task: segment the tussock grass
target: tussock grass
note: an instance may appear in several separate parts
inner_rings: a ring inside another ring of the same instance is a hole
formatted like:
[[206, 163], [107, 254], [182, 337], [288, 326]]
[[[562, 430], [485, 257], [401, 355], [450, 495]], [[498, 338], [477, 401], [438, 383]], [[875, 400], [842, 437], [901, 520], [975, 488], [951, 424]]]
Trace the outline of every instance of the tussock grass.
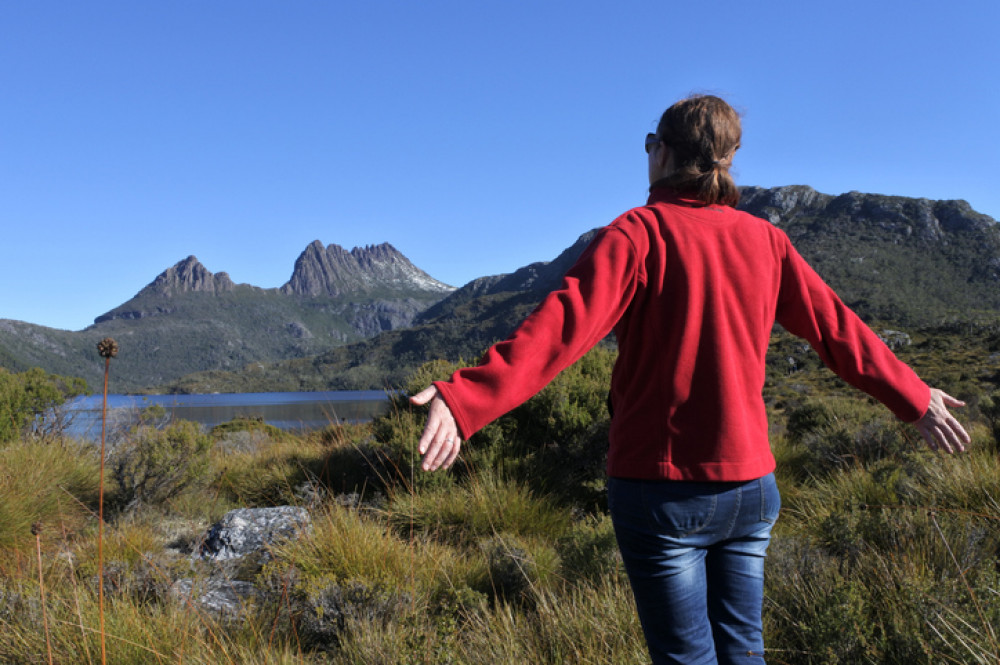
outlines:
[[592, 589], [571, 589], [564, 593], [548, 591], [537, 593], [528, 613], [519, 605], [503, 603], [475, 612], [461, 612], [458, 616], [425, 614], [408, 617], [387, 627], [361, 622], [353, 624], [349, 638], [329, 662], [341, 665], [364, 663], [449, 663], [475, 665], [563, 664], [602, 665], [609, 663], [640, 664], [649, 662], [629, 588], [622, 579], [613, 578]]
[[482, 565], [461, 556], [460, 552], [427, 538], [405, 539], [394, 533], [384, 517], [376, 518], [367, 517], [356, 510], [338, 505], [328, 505], [314, 517], [314, 529], [311, 535], [285, 543], [277, 549], [279, 560], [296, 568], [306, 578], [328, 577], [340, 580], [360, 579], [372, 584], [389, 585], [413, 592], [420, 590], [429, 593], [437, 587], [447, 584], [458, 586], [481, 575]]
[[569, 511], [560, 507], [547, 497], [535, 495], [530, 489], [515, 481], [504, 481], [496, 474], [488, 471], [476, 475], [460, 485], [431, 488], [418, 493], [402, 491], [395, 492], [390, 500], [391, 520], [400, 532], [411, 529], [457, 544], [471, 544], [484, 537], [499, 533], [509, 533], [521, 536], [545, 535], [558, 537], [565, 533], [571, 522]]
[[917, 449], [891, 457], [877, 457], [819, 476], [809, 476], [799, 484], [783, 481], [784, 507], [767, 561], [765, 631], [779, 663], [999, 663], [1000, 657], [996, 632], [1000, 622], [1000, 503], [1000, 463], [978, 430], [970, 454], [951, 457]]
[[[559, 379], [550, 392], [467, 442], [461, 465], [449, 474], [421, 474], [414, 447], [424, 414], [398, 400], [389, 414], [370, 425], [336, 426], [311, 435], [281, 435], [250, 423], [235, 423], [212, 434], [213, 447], [200, 477], [163, 500], [131, 506], [113, 496], [105, 532], [105, 573], [98, 579], [96, 542], [97, 454], [72, 442], [15, 441], [0, 449], [0, 663], [47, 663], [45, 619], [55, 663], [100, 663], [98, 588], [106, 590], [106, 639], [110, 663], [371, 664], [427, 663], [476, 664], [647, 663], [648, 659], [602, 495], [599, 438], [608, 423], [602, 400], [612, 355], [603, 351]], [[783, 507], [768, 557], [764, 609], [768, 662], [781, 665], [1000, 663], [1000, 465], [992, 402], [982, 398], [970, 453], [952, 457], [928, 452], [913, 432], [864, 399], [844, 399], [837, 389], [829, 399], [789, 392], [771, 414]], [[286, 505], [304, 506], [312, 516], [312, 529], [274, 547], [271, 561], [242, 563], [232, 569], [260, 592], [234, 616], [217, 616], [169, 591], [178, 579], [204, 580], [213, 568], [189, 556], [208, 527], [232, 507]], [[421, 384], [451, 367], [435, 362], [414, 379]], [[40, 523], [41, 571], [31, 525]]]
[[305, 483], [318, 482], [317, 471], [322, 469], [320, 463], [327, 446], [315, 438], [264, 440], [252, 448], [233, 450], [217, 447], [213, 452], [213, 466], [218, 469], [215, 483], [220, 495], [232, 504], [257, 507], [297, 503], [296, 493]]
[[45, 445], [30, 441], [17, 441], [0, 449], [0, 550], [23, 552], [34, 547], [34, 537], [31, 532], [31, 524], [40, 524], [45, 531], [74, 531], [86, 522], [89, 512], [88, 506], [96, 504], [98, 484], [98, 457], [93, 450], [70, 441], [62, 441]]

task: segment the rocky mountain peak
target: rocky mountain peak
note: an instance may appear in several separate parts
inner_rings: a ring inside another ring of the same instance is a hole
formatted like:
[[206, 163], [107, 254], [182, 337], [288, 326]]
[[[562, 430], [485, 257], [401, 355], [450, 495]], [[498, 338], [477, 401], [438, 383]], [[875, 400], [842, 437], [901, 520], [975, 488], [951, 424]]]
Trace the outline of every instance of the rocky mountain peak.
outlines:
[[220, 294], [232, 291], [235, 286], [228, 274], [224, 272], [214, 274], [208, 270], [192, 255], [164, 271], [145, 287], [130, 301], [96, 318], [95, 324], [114, 319], [135, 320], [157, 315], [169, 314], [174, 310], [170, 302], [177, 296], [187, 293], [203, 293]]
[[290, 280], [280, 288], [281, 292], [289, 295], [318, 296], [322, 295], [337, 296], [349, 293], [367, 293], [380, 289], [411, 289], [418, 292], [447, 294], [455, 289], [434, 279], [411, 263], [407, 258], [389, 243], [354, 248], [349, 251], [336, 244], [325, 246], [317, 239], [305, 248], [297, 260]]
[[820, 193], [808, 186], [802, 185], [792, 185], [765, 189], [758, 187], [742, 187], [739, 208], [757, 216], [769, 220], [772, 224], [780, 225], [782, 221], [801, 209], [810, 209], [816, 206], [824, 206], [834, 197]]
[[153, 282], [142, 290], [139, 295], [148, 295], [155, 294], [169, 297], [181, 293], [193, 292], [220, 293], [232, 291], [235, 286], [227, 273], [223, 272], [214, 274], [208, 270], [192, 255], [172, 266], [155, 278]]
[[965, 200], [935, 200], [885, 195], [852, 191], [836, 196], [820, 193], [808, 186], [794, 185], [767, 189], [756, 187], [742, 187], [739, 208], [779, 226], [785, 226], [797, 220], [813, 218], [826, 220], [825, 224], [875, 228], [907, 238], [912, 237], [934, 243], [947, 243], [949, 235], [957, 233], [996, 233], [990, 228], [996, 226], [996, 221], [986, 215], [975, 212]]

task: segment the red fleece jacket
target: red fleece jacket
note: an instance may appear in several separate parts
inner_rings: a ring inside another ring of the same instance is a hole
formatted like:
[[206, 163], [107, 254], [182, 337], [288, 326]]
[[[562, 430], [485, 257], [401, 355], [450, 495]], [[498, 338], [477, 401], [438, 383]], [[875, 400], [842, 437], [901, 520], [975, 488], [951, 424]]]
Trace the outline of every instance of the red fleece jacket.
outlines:
[[478, 366], [457, 371], [448, 381], [435, 383], [465, 438], [540, 391], [557, 373], [577, 360], [614, 328], [620, 350], [611, 381], [612, 418], [608, 467], [610, 477], [710, 481], [740, 481], [761, 477], [774, 469], [762, 392], [765, 376], [765, 357], [774, 321], [809, 342], [827, 366], [849, 383], [878, 399], [903, 421], [917, 421], [929, 407], [929, 388], [850, 310], [796, 252], [785, 233], [765, 221], [726, 206], [706, 206], [654, 188], [647, 205], [626, 212], [599, 233], [565, 276], [561, 287], [549, 294], [508, 339], [489, 349]]

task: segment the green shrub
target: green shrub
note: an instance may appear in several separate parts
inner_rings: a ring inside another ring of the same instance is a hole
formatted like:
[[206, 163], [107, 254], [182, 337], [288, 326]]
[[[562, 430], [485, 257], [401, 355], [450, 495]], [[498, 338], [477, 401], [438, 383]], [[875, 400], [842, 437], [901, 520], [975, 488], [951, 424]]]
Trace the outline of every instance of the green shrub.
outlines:
[[200, 478], [208, 467], [211, 439], [202, 432], [199, 425], [190, 421], [178, 420], [162, 429], [150, 427], [139, 427], [134, 430], [131, 437], [117, 446], [111, 457], [110, 463], [113, 478], [118, 487], [120, 501], [131, 508], [140, 504], [160, 504], [175, 496]]
[[423, 364], [410, 375], [404, 383], [401, 394], [390, 395], [395, 399], [397, 404], [405, 404], [408, 397], [421, 391], [436, 381], [446, 380], [456, 371], [467, 364], [460, 359], [456, 362], [451, 362], [444, 360], [433, 360]]
[[788, 443], [799, 448], [798, 463], [802, 466], [801, 471], [808, 475], [825, 474], [834, 470], [869, 465], [880, 460], [898, 457], [914, 450], [914, 446], [908, 439], [907, 426], [899, 421], [885, 408], [860, 399], [844, 398], [811, 399], [789, 413], [785, 435]]
[[42, 421], [36, 419], [51, 409], [58, 407], [73, 397], [83, 394], [89, 393], [86, 383], [83, 379], [50, 374], [39, 368], [35, 368], [19, 373], [11, 373], [0, 367], [0, 442], [12, 441], [26, 430], [33, 430], [35, 434], [44, 436], [61, 434], [63, 421], [59, 418]]
[[299, 632], [306, 646], [320, 650], [330, 650], [337, 647], [347, 632], [358, 622], [369, 623], [385, 626], [409, 604], [410, 600], [406, 594], [395, 592], [357, 580], [339, 581], [329, 578], [314, 580], [296, 593], [296, 601], [302, 608], [300, 616]]
[[557, 376], [538, 394], [497, 421], [487, 426], [473, 437], [463, 454], [474, 468], [496, 468], [501, 476], [517, 480], [536, 492], [547, 495], [565, 504], [580, 506], [589, 511], [603, 510], [606, 461], [610, 420], [607, 401], [611, 372], [616, 356], [615, 352], [599, 345]]
[[217, 440], [222, 440], [236, 433], [260, 434], [271, 440], [277, 441], [286, 440], [290, 437], [282, 430], [268, 423], [259, 415], [243, 415], [213, 427], [210, 432], [211, 436]]
[[572, 583], [579, 581], [595, 586], [623, 570], [612, 524], [609, 515], [603, 514], [598, 516], [590, 517], [573, 525], [567, 533], [557, 541], [556, 545], [560, 560], [560, 572], [563, 578]]
[[994, 443], [997, 450], [1000, 450], [1000, 391], [994, 393], [989, 397], [982, 400], [979, 405], [980, 411], [986, 421]]

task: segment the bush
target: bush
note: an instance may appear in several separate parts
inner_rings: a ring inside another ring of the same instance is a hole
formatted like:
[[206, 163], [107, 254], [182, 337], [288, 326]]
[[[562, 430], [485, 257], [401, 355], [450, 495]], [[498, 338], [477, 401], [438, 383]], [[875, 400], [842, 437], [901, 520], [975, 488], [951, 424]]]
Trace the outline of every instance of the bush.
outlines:
[[208, 467], [211, 439], [202, 432], [198, 424], [188, 421], [179, 420], [162, 429], [142, 426], [135, 429], [132, 436], [115, 449], [110, 462], [113, 478], [120, 492], [120, 500], [129, 507], [145, 504], [160, 504], [175, 496], [202, 476]]
[[217, 440], [224, 440], [235, 434], [246, 433], [257, 436], [252, 438], [264, 438], [275, 441], [290, 440], [289, 435], [280, 429], [267, 423], [261, 415], [241, 415], [227, 422], [216, 425], [211, 430], [210, 435]]
[[393, 592], [377, 586], [371, 586], [360, 580], [351, 580], [343, 582], [328, 579], [321, 582], [314, 581], [299, 602], [303, 607], [299, 631], [304, 642], [308, 647], [323, 650], [336, 648], [346, 632], [357, 622], [373, 623], [383, 626], [389, 623], [410, 601], [405, 594]]
[[39, 368], [35, 368], [19, 373], [12, 373], [0, 368], [0, 442], [12, 441], [26, 430], [31, 430], [37, 435], [61, 434], [62, 419], [49, 422], [39, 421], [37, 417], [79, 395], [89, 393], [87, 385], [83, 379], [50, 374]]
[[488, 563], [489, 582], [493, 593], [498, 597], [512, 603], [526, 603], [530, 601], [532, 592], [537, 586], [540, 574], [539, 567], [534, 558], [516, 539], [510, 537], [496, 536], [484, 542], [481, 546]]
[[1000, 450], [1000, 391], [997, 391], [988, 398], [984, 399], [980, 402], [980, 411], [984, 417], [991, 434], [997, 450]]
[[560, 572], [563, 578], [570, 582], [583, 582], [595, 586], [623, 570], [621, 559], [610, 517], [605, 514], [589, 517], [574, 525], [569, 532], [557, 541], [557, 549], [560, 559]]
[[807, 474], [825, 474], [837, 469], [846, 469], [857, 465], [866, 466], [884, 459], [896, 458], [914, 450], [904, 431], [906, 425], [895, 419], [890, 412], [881, 406], [873, 405], [858, 399], [835, 399], [811, 400], [791, 412], [788, 417], [786, 436], [788, 442], [801, 448], [799, 459], [801, 470]]

